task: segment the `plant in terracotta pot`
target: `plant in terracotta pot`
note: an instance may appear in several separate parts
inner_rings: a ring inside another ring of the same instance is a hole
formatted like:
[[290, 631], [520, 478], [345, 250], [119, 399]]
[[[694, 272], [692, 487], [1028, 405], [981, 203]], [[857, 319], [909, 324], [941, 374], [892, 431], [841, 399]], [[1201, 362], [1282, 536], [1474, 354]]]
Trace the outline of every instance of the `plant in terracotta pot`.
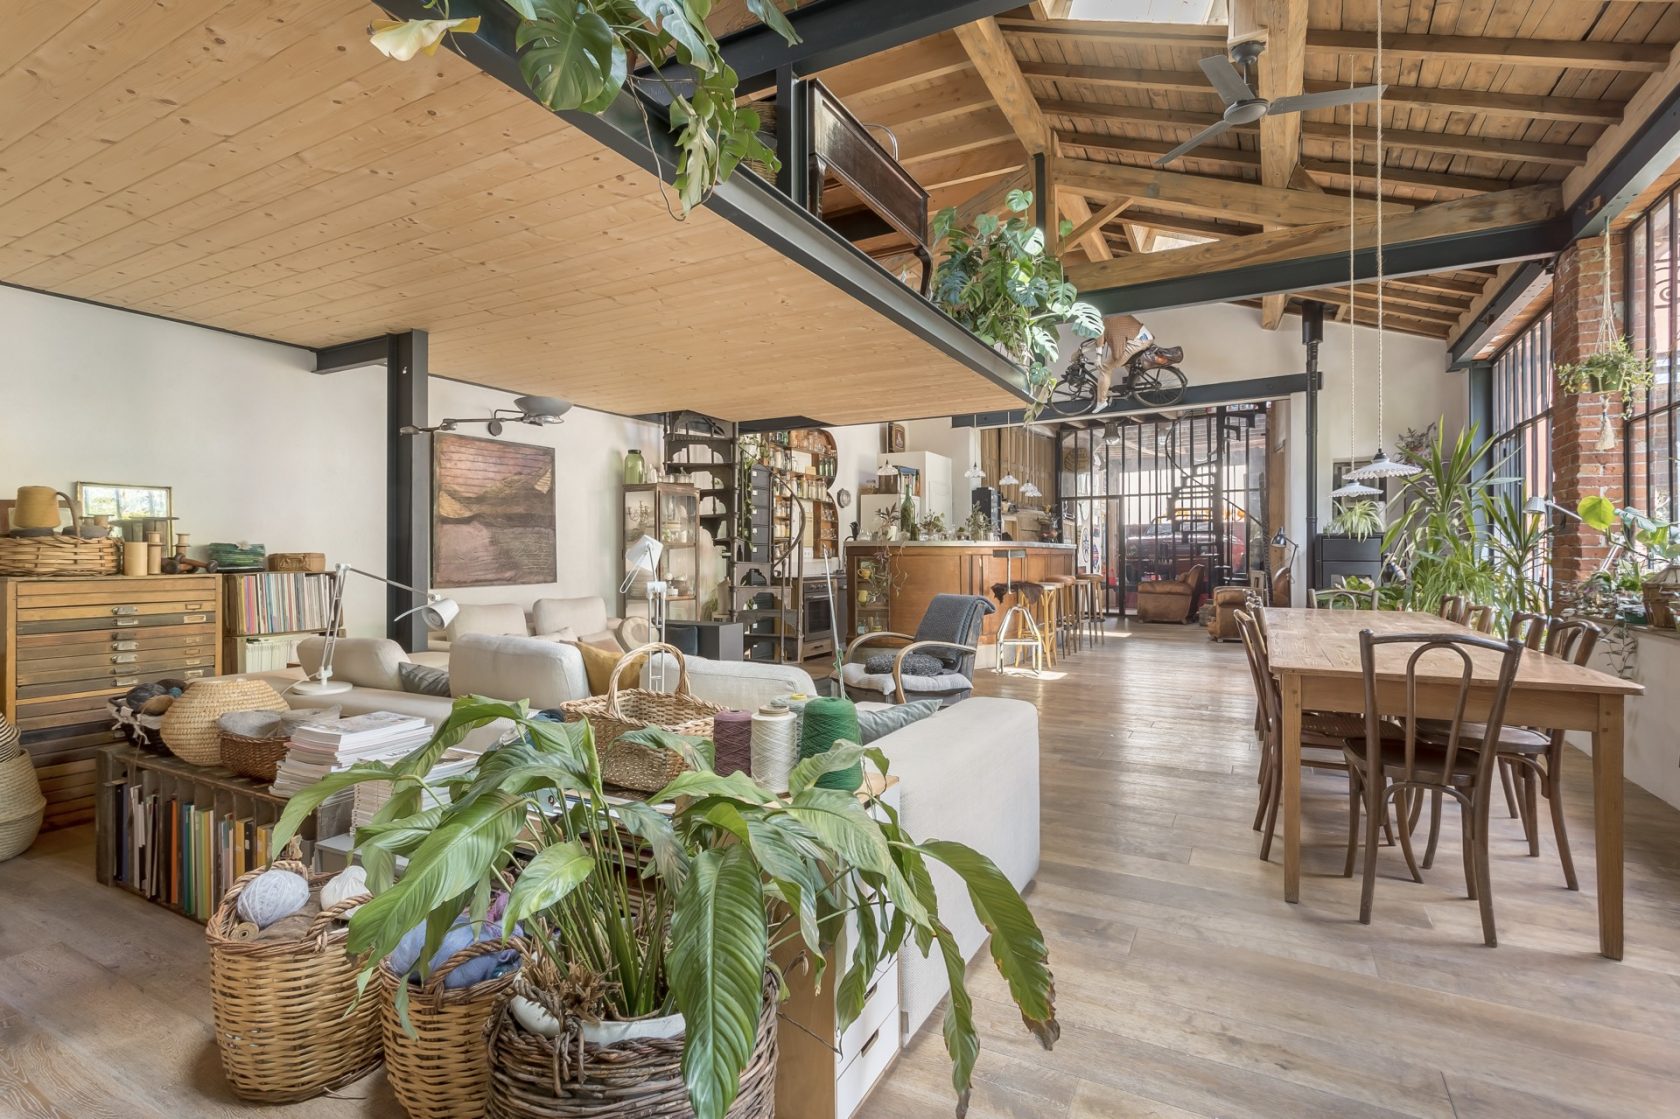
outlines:
[[[362, 781], [391, 781], [392, 798], [354, 839], [374, 897], [351, 918], [347, 947], [370, 973], [412, 928], [426, 928], [425, 961], [460, 913], [481, 917], [497, 889], [510, 891], [502, 927], [521, 927], [532, 958], [515, 1000], [492, 1032], [492, 1115], [498, 1092], [523, 1093], [521, 1105], [600, 1082], [616, 1061], [664, 1059], [666, 1091], [680, 1077], [684, 1097], [635, 1113], [721, 1119], [738, 1097], [758, 1101], [773, 1089], [775, 995], [786, 983], [775, 960], [798, 948], [822, 982], [835, 983], [841, 1029], [858, 1015], [879, 962], [897, 951], [941, 952], [953, 987], [943, 1027], [961, 1114], [979, 1048], [960, 950], [941, 920], [929, 861], [955, 871], [991, 936], [991, 953], [1028, 1028], [1048, 1047], [1060, 1036], [1044, 938], [1018, 892], [987, 858], [957, 843], [915, 840], [903, 831], [892, 808], [871, 796], [818, 787], [818, 778], [867, 758], [884, 774], [888, 763], [880, 751], [845, 742], [795, 767], [783, 798], [741, 773], [714, 773], [711, 742], [650, 730], [635, 735], [641, 746], [678, 753], [690, 769], [645, 802], [608, 800], [590, 727], [530, 716], [526, 704], [462, 697], [430, 743], [395, 764], [361, 763], [295, 795], [276, 829], [276, 843], [284, 844], [311, 810], [336, 791]], [[447, 781], [448, 803], [428, 808], [427, 774], [445, 749], [497, 718], [509, 720], [515, 731], [466, 773]], [[856, 949], [826, 978], [824, 952], [849, 919]], [[626, 1031], [673, 1035], [611, 1041]], [[613, 1100], [628, 1111], [642, 1105], [634, 1094]], [[408, 859], [402, 878], [393, 876], [397, 857]]]

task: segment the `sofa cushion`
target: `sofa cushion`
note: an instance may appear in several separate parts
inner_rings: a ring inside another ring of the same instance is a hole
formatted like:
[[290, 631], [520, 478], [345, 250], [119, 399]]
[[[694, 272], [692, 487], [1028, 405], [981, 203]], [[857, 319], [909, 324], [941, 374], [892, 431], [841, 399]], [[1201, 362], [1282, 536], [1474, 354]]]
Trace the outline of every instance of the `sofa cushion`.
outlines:
[[[385, 638], [339, 638], [335, 644], [333, 655], [333, 678], [356, 686], [401, 692], [400, 666], [409, 660], [408, 655], [396, 641]], [[324, 637], [309, 637], [298, 645], [298, 659], [307, 675], [314, 676], [319, 669], [325, 644]]]
[[923, 719], [932, 717], [941, 710], [941, 701], [934, 699], [911, 701], [901, 705], [884, 706], [873, 704], [859, 704], [857, 710], [862, 744], [867, 745]]
[[523, 607], [516, 603], [491, 603], [487, 604], [461, 604], [457, 614], [447, 627], [446, 633], [452, 647], [463, 636], [469, 634], [516, 636], [528, 636], [531, 632]]
[[549, 708], [590, 695], [582, 657], [576, 647], [529, 637], [466, 634], [451, 645], [450, 686], [452, 696], [479, 695], [508, 701], [527, 700], [533, 710]]
[[[577, 650], [582, 658], [591, 696], [606, 695], [612, 676], [625, 656], [620, 652], [607, 650], [588, 642], [574, 641], [568, 643]], [[644, 654], [629, 664], [620, 680], [620, 687], [626, 690], [638, 688], [642, 677], [642, 670], [648, 655]]]
[[531, 632], [541, 635], [554, 635], [565, 629], [571, 629], [581, 641], [594, 644], [603, 636], [616, 645], [616, 637], [612, 634], [605, 601], [600, 596], [580, 596], [564, 598], [541, 598], [534, 601], [531, 608]]
[[[906, 693], [944, 694], [971, 690], [973, 686], [967, 677], [953, 672], [936, 675], [916, 675], [906, 672], [901, 676]], [[877, 691], [886, 696], [894, 696], [897, 685], [891, 672], [873, 673], [863, 664], [852, 662], [843, 665], [842, 680], [846, 687], [872, 692]]]
[[[941, 659], [933, 655], [920, 652], [903, 654], [902, 672], [907, 676], [932, 676], [940, 674], [947, 666]], [[867, 672], [871, 674], [892, 674], [900, 654], [892, 652], [882, 652], [870, 655], [864, 663]]]
[[410, 662], [399, 665], [399, 676], [403, 691], [415, 694], [446, 697], [450, 696], [449, 683], [449, 673], [447, 668], [425, 665]]

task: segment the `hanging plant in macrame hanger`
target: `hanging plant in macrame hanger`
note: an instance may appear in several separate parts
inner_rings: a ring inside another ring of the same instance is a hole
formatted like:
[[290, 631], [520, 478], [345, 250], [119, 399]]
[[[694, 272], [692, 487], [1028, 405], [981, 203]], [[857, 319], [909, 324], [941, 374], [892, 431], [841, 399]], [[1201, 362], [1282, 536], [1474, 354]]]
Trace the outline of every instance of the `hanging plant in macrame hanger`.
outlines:
[[1611, 292], [1611, 233], [1606, 229], [1601, 256], [1601, 278], [1602, 302], [1597, 350], [1581, 362], [1559, 365], [1556, 372], [1559, 388], [1568, 393], [1600, 393], [1600, 433], [1596, 450], [1613, 450], [1617, 445], [1609, 411], [1608, 394], [1620, 394], [1624, 418], [1631, 418], [1635, 408], [1654, 384], [1655, 375], [1651, 360], [1636, 353], [1627, 340], [1616, 328]]

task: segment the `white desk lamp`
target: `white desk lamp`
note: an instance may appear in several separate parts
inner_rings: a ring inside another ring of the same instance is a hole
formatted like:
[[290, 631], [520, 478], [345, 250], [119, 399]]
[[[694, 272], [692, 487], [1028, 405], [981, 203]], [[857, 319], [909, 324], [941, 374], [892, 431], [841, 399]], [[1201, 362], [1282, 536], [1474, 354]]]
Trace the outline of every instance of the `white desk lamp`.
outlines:
[[[666, 642], [666, 597], [669, 591], [669, 583], [659, 577], [659, 567], [665, 545], [656, 538], [645, 533], [627, 545], [624, 555], [624, 563], [627, 573], [619, 589], [621, 594], [629, 594], [639, 578], [643, 581], [649, 612], [650, 625], [660, 643]], [[664, 690], [664, 660], [656, 657], [650, 664], [650, 682], [655, 690]]]
[[343, 597], [348, 575], [354, 573], [425, 597], [427, 601], [422, 605], [397, 615], [395, 621], [420, 611], [429, 628], [444, 629], [459, 613], [459, 605], [452, 599], [440, 596], [433, 592], [423, 592], [406, 584], [341, 563], [335, 569], [332, 595], [321, 662], [317, 672], [310, 678], [292, 685], [288, 690], [305, 696], [322, 696], [338, 694], [351, 690], [353, 684], [332, 680], [332, 663], [343, 613]]

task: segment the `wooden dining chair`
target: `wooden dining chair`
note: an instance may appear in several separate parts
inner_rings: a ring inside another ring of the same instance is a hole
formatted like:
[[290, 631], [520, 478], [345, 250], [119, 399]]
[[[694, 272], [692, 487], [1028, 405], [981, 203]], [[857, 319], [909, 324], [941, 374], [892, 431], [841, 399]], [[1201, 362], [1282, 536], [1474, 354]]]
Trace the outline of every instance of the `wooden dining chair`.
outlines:
[[1333, 588], [1324, 590], [1313, 590], [1309, 592], [1308, 603], [1310, 608], [1333, 609], [1372, 610], [1377, 609], [1377, 593], [1375, 589], [1367, 590], [1358, 590], [1350, 588]]
[[1547, 616], [1537, 613], [1519, 610], [1513, 612], [1507, 624], [1506, 633], [1507, 639], [1521, 641], [1529, 651], [1539, 650], [1547, 635]]
[[[1348, 874], [1354, 857], [1361, 809], [1365, 814], [1365, 847], [1359, 920], [1369, 925], [1373, 908], [1379, 827], [1393, 802], [1404, 822], [1411, 806], [1423, 793], [1450, 795], [1460, 806], [1463, 829], [1464, 865], [1468, 892], [1479, 904], [1485, 944], [1497, 945], [1489, 872], [1487, 829], [1494, 765], [1507, 701], [1523, 651], [1522, 643], [1474, 635], [1426, 633], [1381, 635], [1366, 629], [1359, 635], [1366, 710], [1363, 735], [1349, 739], [1344, 748], [1350, 771]], [[1432, 689], [1453, 700], [1454, 717], [1448, 721], [1449, 732], [1439, 745], [1420, 734], [1421, 716], [1417, 709], [1419, 662], [1428, 655], [1438, 667], [1445, 659], [1457, 669], [1457, 680]], [[1379, 651], [1392, 646], [1404, 657], [1403, 712], [1397, 727], [1379, 718], [1377, 668]], [[1464, 718], [1473, 688], [1474, 653], [1498, 653], [1498, 671], [1484, 724], [1471, 724]], [[1413, 853], [1408, 826], [1398, 827], [1399, 845], [1415, 882], [1423, 879]]]
[[1439, 616], [1447, 620], [1460, 623], [1464, 621], [1467, 603], [1463, 596], [1449, 595], [1441, 599], [1438, 608]]
[[[1282, 791], [1281, 697], [1275, 677], [1270, 672], [1269, 655], [1263, 635], [1254, 617], [1246, 611], [1237, 611], [1235, 617], [1259, 702], [1263, 725], [1260, 782], [1261, 789], [1253, 829], [1263, 831], [1259, 856], [1263, 862], [1269, 858]], [[1348, 771], [1348, 764], [1341, 751], [1348, 736], [1360, 733], [1361, 721], [1358, 716], [1318, 712], [1303, 713], [1301, 736], [1301, 765], [1306, 768]]]
[[1461, 620], [1464, 625], [1479, 632], [1490, 635], [1493, 631], [1494, 609], [1491, 605], [1479, 604], [1471, 604], [1465, 607]]

